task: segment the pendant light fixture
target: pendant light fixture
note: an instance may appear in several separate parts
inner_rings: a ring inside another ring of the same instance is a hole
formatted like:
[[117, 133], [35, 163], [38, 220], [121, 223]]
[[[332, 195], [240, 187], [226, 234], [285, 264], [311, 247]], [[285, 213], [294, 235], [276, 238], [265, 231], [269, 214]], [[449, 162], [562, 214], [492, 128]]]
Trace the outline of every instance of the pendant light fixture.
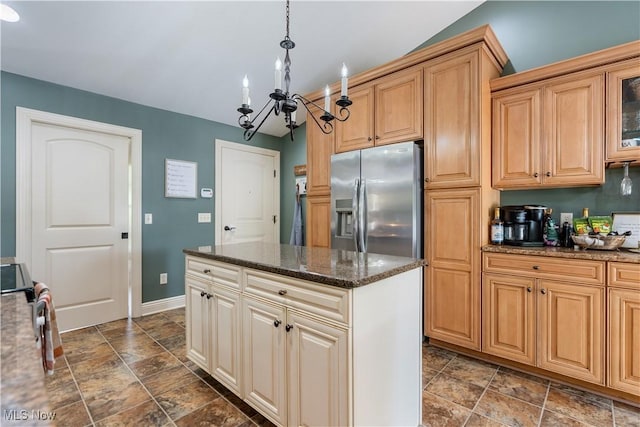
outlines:
[[[278, 57], [275, 64], [275, 79], [274, 92], [269, 94], [269, 98], [264, 106], [252, 119], [250, 114], [254, 111], [250, 108], [249, 85], [248, 76], [244, 75], [242, 91], [242, 106], [236, 110], [241, 114], [237, 122], [244, 130], [244, 138], [247, 142], [257, 133], [267, 118], [273, 113], [277, 116], [283, 113], [286, 126], [289, 130], [291, 141], [295, 140], [293, 130], [298, 127], [296, 123], [296, 113], [299, 103], [305, 108], [323, 133], [328, 134], [333, 131], [333, 120], [346, 121], [350, 114], [348, 108], [352, 103], [347, 94], [347, 69], [344, 63], [342, 68], [341, 93], [335, 104], [340, 108], [336, 117], [330, 111], [330, 90], [328, 84], [325, 89], [324, 108], [298, 94], [290, 94], [290, 71], [291, 63], [289, 51], [295, 47], [295, 43], [289, 37], [289, 15], [290, 11], [289, 0], [286, 0], [286, 36], [279, 44], [285, 50], [284, 63]], [[318, 119], [310, 110], [309, 103], [322, 112]], [[282, 87], [282, 68], [284, 64], [284, 91]], [[258, 121], [257, 127], [253, 124]]]

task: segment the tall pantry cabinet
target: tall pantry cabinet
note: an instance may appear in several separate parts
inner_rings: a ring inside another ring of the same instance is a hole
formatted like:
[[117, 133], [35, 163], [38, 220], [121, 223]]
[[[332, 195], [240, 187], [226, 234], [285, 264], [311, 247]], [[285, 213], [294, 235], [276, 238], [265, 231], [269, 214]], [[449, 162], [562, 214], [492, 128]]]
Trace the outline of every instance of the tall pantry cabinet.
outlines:
[[424, 310], [424, 334], [433, 340], [438, 340], [475, 350], [481, 350], [481, 247], [489, 241], [488, 227], [492, 208], [499, 205], [499, 192], [491, 188], [491, 104], [489, 80], [499, 76], [508, 58], [488, 26], [482, 40], [424, 63], [425, 131], [424, 149], [425, 203], [425, 257], [428, 262], [425, 275]]

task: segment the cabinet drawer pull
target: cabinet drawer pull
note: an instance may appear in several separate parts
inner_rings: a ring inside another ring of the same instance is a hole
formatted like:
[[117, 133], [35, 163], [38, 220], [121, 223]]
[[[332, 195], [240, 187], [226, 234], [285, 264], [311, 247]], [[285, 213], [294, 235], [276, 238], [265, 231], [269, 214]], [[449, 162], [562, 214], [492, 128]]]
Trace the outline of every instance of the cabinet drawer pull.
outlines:
[[281, 323], [281, 321], [276, 319], [273, 323], [275, 328], [279, 327], [279, 326]]
[[527, 292], [531, 293], [532, 292], [532, 288], [531, 287], [527, 287]]
[[535, 270], [539, 270], [539, 266], [537, 265], [535, 265], [531, 267]]
[[207, 274], [211, 273], [211, 270], [210, 269], [207, 269], [203, 270], [204, 275], [205, 274]]
[[543, 287], [541, 290], [541, 294], [544, 294], [542, 295], [546, 294], [546, 291]]
[[279, 295], [283, 296], [287, 294], [287, 290], [279, 290], [278, 293]]
[[288, 333], [291, 329], [293, 329], [293, 325], [289, 324], [287, 324], [285, 328]]

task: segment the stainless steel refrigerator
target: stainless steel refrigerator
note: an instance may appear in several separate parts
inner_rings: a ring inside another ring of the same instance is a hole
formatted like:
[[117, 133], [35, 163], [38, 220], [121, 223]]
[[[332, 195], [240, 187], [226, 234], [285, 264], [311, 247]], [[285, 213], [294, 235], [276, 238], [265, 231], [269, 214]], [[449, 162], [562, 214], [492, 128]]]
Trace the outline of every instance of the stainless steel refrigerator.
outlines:
[[406, 142], [333, 155], [331, 159], [331, 248], [364, 252], [422, 258], [422, 196], [423, 192], [422, 179], [422, 146], [413, 142]]

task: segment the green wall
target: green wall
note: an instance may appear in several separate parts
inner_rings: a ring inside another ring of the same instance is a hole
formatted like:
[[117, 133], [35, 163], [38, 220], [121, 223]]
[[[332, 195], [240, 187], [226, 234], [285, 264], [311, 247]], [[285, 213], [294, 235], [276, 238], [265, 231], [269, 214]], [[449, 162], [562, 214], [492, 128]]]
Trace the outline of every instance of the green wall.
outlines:
[[[242, 133], [239, 128], [189, 116], [153, 108], [13, 74], [2, 72], [0, 76], [1, 102], [1, 127], [0, 176], [1, 192], [0, 255], [15, 256], [15, 110], [18, 106], [134, 128], [142, 130], [142, 211], [153, 214], [153, 225], [142, 225], [142, 301], [146, 302], [184, 294], [184, 263], [183, 248], [212, 244], [214, 240], [214, 223], [197, 224], [197, 212], [214, 212], [214, 199], [177, 199], [164, 197], [164, 160], [170, 158], [198, 162], [198, 187], [214, 187], [215, 138], [242, 143]], [[283, 147], [283, 139], [257, 134], [250, 144], [278, 151]], [[168, 285], [159, 285], [160, 272], [168, 272]], [[283, 165], [295, 163], [285, 154], [280, 157]], [[283, 169], [281, 183], [286, 181]]]

